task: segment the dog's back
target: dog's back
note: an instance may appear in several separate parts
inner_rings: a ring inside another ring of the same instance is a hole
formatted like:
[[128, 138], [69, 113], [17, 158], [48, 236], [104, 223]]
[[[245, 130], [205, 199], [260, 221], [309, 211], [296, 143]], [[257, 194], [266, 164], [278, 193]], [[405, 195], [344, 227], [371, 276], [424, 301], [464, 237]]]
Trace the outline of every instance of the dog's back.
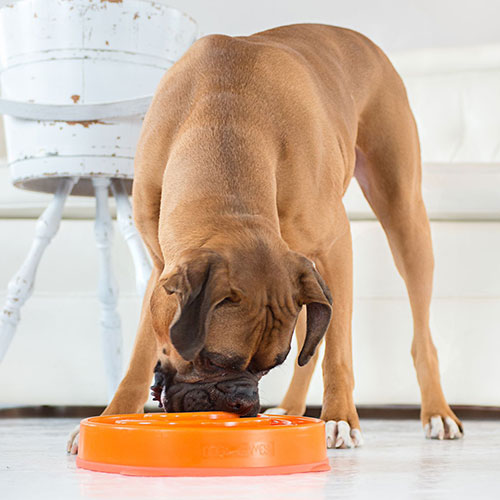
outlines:
[[[194, 195], [183, 190], [192, 190], [200, 178], [217, 179], [215, 169], [231, 168], [231, 176], [242, 180], [240, 190], [263, 193], [263, 186], [246, 184], [248, 165], [262, 161], [274, 165], [267, 181], [277, 186], [273, 206], [290, 217], [279, 216], [285, 230], [290, 221], [307, 218], [307, 212], [317, 219], [321, 213], [332, 213], [326, 206], [339, 203], [354, 172], [357, 141], [366, 137], [373, 139], [372, 128], [377, 126], [376, 108], [388, 102], [407, 101], [404, 87], [388, 59], [375, 44], [359, 33], [346, 29], [323, 25], [306, 24], [281, 27], [246, 37], [211, 35], [198, 40], [169, 71], [160, 84], [145, 122], [137, 150], [134, 193], [136, 205], [140, 204], [138, 223], [141, 232], [156, 235], [161, 190], [169, 190], [162, 202], [168, 204], [164, 212], [172, 212], [180, 201]], [[168, 160], [176, 157], [197, 165], [197, 169], [181, 168], [164, 173]], [[222, 132], [230, 128], [238, 133], [249, 148], [240, 148]], [[151, 251], [161, 259], [158, 245], [148, 242]], [[189, 181], [190, 174], [195, 176], [194, 182]]]

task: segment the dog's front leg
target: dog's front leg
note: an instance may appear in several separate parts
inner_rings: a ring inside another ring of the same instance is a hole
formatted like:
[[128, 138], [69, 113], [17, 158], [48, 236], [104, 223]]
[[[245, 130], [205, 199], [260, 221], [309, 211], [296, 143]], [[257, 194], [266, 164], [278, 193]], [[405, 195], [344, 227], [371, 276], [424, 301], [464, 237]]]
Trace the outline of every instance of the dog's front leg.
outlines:
[[352, 248], [350, 228], [347, 218], [343, 213], [344, 222], [342, 234], [335, 242], [327, 254], [319, 256], [316, 260], [317, 268], [327, 284], [331, 292], [333, 300], [332, 318], [325, 337], [325, 351], [323, 363], [324, 397], [321, 418], [326, 421], [327, 444], [328, 448], [348, 448], [360, 446], [362, 442], [359, 420], [353, 399], [354, 380], [352, 362], [351, 321], [352, 317]]
[[[126, 374], [122, 380], [111, 402], [101, 415], [129, 413], [141, 413], [148, 398], [154, 367], [158, 360], [157, 344], [151, 320], [150, 300], [152, 292], [158, 280], [159, 271], [153, 270], [144, 298], [139, 326], [130, 362]], [[76, 454], [78, 449], [79, 424], [70, 434], [67, 444], [67, 453]]]

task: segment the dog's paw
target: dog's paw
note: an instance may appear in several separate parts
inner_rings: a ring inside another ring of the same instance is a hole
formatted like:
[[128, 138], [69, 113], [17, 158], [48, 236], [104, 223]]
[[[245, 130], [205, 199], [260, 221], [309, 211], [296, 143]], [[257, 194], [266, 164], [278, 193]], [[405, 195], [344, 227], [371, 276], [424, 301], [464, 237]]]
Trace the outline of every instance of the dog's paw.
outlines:
[[69, 436], [67, 441], [66, 448], [67, 453], [74, 455], [78, 454], [78, 445], [79, 439], [80, 425], [78, 424], [72, 431]]
[[441, 440], [446, 439], [453, 440], [463, 438], [463, 429], [460, 421], [449, 416], [443, 417], [439, 415], [430, 417], [429, 421], [424, 424], [424, 430], [426, 438], [431, 439], [436, 439]]
[[263, 414], [270, 415], [285, 415], [287, 414], [287, 410], [283, 408], [279, 407], [272, 407], [263, 412], [265, 413]]
[[326, 422], [325, 428], [327, 448], [331, 449], [332, 448], [342, 449], [359, 447], [363, 445], [364, 441], [360, 429], [355, 428], [351, 429], [350, 425], [345, 421], [341, 420], [337, 421], [330, 420]]

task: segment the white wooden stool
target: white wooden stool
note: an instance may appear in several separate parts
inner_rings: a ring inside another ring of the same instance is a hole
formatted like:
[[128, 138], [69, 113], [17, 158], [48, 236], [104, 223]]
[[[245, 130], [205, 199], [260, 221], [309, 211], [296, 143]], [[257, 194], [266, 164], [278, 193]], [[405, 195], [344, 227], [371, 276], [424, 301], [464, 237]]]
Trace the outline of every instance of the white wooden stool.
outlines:
[[[95, 237], [100, 253], [99, 292], [98, 296], [101, 304], [101, 323], [103, 350], [108, 386], [108, 396], [113, 395], [122, 375], [122, 359], [121, 355], [122, 341], [120, 319], [116, 309], [118, 293], [111, 265], [111, 245], [113, 229], [108, 202], [108, 192], [110, 187], [115, 197], [118, 225], [122, 234], [125, 238], [132, 255], [136, 271], [136, 280], [138, 293], [143, 294], [151, 271], [151, 266], [140, 237], [133, 223], [131, 207], [123, 179], [109, 178], [93, 178], [92, 182], [95, 190], [96, 206]], [[13, 337], [20, 318], [20, 310], [33, 291], [33, 284], [39, 263], [46, 248], [59, 229], [64, 203], [79, 178], [59, 178], [57, 189], [53, 199], [38, 220], [34, 240], [25, 261], [8, 285], [6, 302], [0, 313], [0, 361], [3, 357]]]
[[100, 255], [99, 292], [103, 351], [108, 383], [108, 396], [112, 396], [121, 378], [122, 370], [120, 319], [116, 309], [118, 293], [111, 265], [112, 220], [108, 204], [109, 195], [114, 195], [119, 229], [126, 240], [134, 262], [138, 292], [143, 294], [151, 271], [150, 262], [133, 222], [129, 197], [133, 176], [133, 159], [142, 121], [156, 86], [167, 69], [178, 59], [197, 37], [197, 25], [191, 18], [157, 0], [124, 0], [120, 2], [104, 2], [100, 0], [0, 0], [0, 84], [2, 91], [0, 110], [4, 117], [8, 162], [14, 186], [30, 190], [54, 193], [54, 198], [38, 220], [33, 244], [21, 268], [9, 283], [6, 302], [0, 313], [0, 361], [6, 353], [20, 318], [20, 310], [32, 292], [37, 268], [44, 251], [59, 228], [66, 199], [70, 195], [95, 196], [96, 204], [95, 236]]

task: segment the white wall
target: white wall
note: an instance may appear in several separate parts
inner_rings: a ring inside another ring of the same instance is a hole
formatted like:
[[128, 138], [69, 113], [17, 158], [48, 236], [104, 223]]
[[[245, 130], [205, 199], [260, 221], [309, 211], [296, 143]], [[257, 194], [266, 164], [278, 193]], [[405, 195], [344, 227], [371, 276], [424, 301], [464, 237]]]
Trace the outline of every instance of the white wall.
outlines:
[[355, 29], [370, 37], [383, 48], [389, 51], [437, 46], [441, 47], [474, 44], [484, 44], [500, 41], [500, 32], [498, 20], [500, 15], [500, 2], [495, 0], [280, 0], [169, 0], [169, 4], [186, 12], [197, 20], [203, 33], [221, 33], [235, 35], [244, 35], [281, 25], [304, 22], [312, 22], [330, 24]]

